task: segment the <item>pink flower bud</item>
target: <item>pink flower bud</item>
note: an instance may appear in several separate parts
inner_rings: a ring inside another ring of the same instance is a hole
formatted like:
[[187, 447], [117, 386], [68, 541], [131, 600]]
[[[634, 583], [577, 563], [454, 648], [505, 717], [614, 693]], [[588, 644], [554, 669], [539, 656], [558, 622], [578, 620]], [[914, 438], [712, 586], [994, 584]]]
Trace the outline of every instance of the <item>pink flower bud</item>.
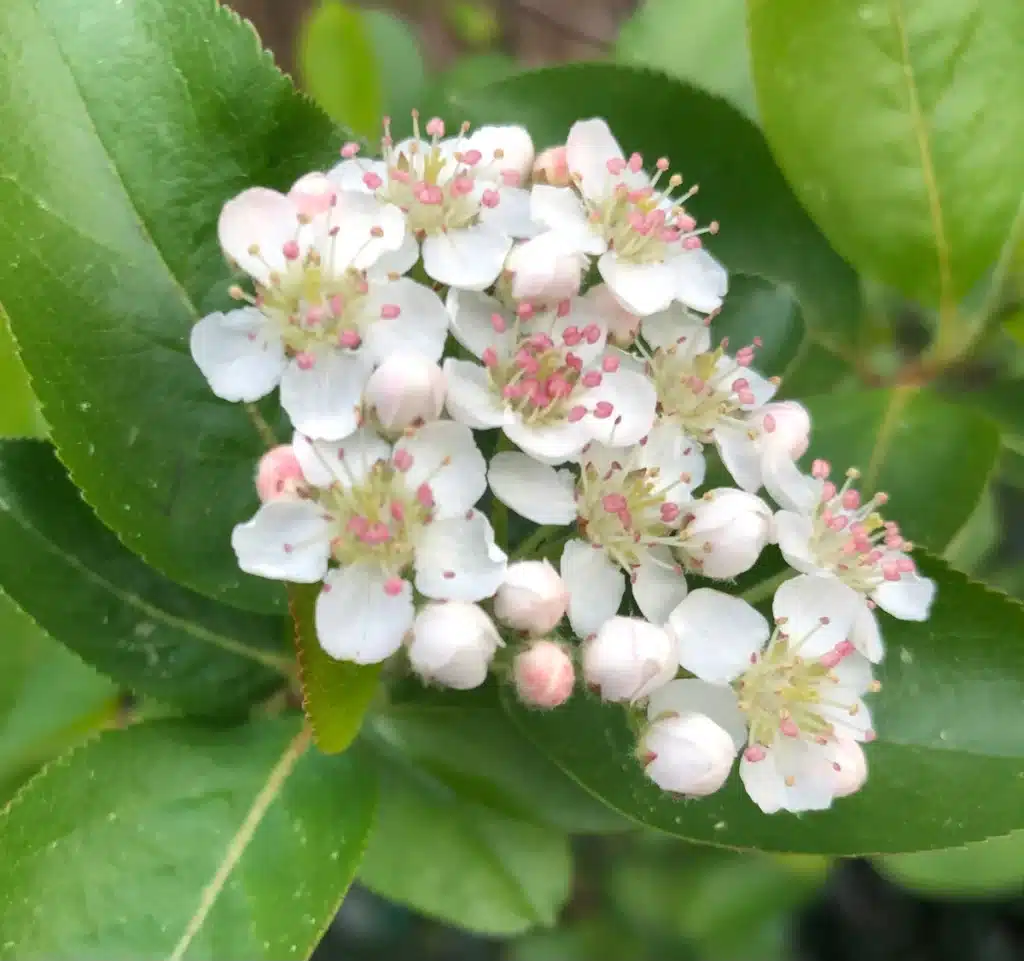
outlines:
[[570, 183], [570, 173], [567, 158], [567, 149], [565, 145], [547, 148], [536, 159], [533, 166], [533, 178], [536, 183], [559, 187], [567, 187]]
[[549, 231], [527, 241], [516, 244], [507, 258], [506, 269], [512, 272], [512, 296], [516, 299], [551, 305], [575, 296], [579, 291], [586, 265], [586, 257], [566, 248], [556, 232]]
[[854, 793], [862, 787], [867, 777], [867, 764], [865, 754], [859, 743], [849, 738], [839, 738], [832, 747], [833, 770], [834, 774], [833, 789], [833, 797], [844, 797]]
[[793, 401], [781, 401], [765, 404], [760, 410], [762, 431], [760, 440], [763, 448], [767, 451], [779, 451], [796, 460], [803, 456], [809, 445], [811, 425], [809, 414], [803, 406]]
[[296, 182], [289, 192], [288, 196], [295, 206], [300, 215], [310, 219], [327, 212], [334, 202], [337, 194], [337, 186], [322, 173], [314, 172], [305, 175]]
[[625, 309], [614, 296], [604, 283], [592, 288], [586, 295], [586, 299], [590, 301], [607, 327], [609, 341], [620, 347], [626, 347], [632, 343], [640, 329], [641, 318]]
[[694, 516], [685, 528], [687, 540], [683, 548], [698, 565], [701, 573], [709, 578], [726, 579], [735, 577], [751, 568], [771, 538], [773, 515], [767, 504], [755, 495], [736, 489], [724, 488], [711, 491], [687, 510]]
[[398, 354], [390, 357], [372, 374], [367, 382], [364, 395], [367, 405], [373, 408], [380, 423], [386, 430], [399, 431], [417, 423], [435, 420], [440, 416], [446, 393], [446, 382], [443, 372], [437, 364], [420, 356]]
[[274, 448], [263, 455], [259, 462], [256, 479], [256, 486], [259, 498], [264, 503], [275, 500], [286, 499], [296, 499], [299, 491], [305, 480], [302, 470], [293, 448], [289, 445], [282, 445]]
[[521, 700], [527, 705], [545, 709], [551, 709], [559, 706], [569, 699], [573, 690], [575, 678], [572, 661], [564, 649], [554, 642], [545, 640], [536, 642], [517, 656], [514, 662], [514, 676], [517, 691]]
[[668, 632], [642, 619], [617, 616], [607, 621], [595, 637], [584, 643], [583, 673], [586, 684], [598, 690], [605, 701], [637, 701], [672, 680], [678, 668], [675, 646]]
[[705, 715], [696, 712], [668, 716], [656, 721], [648, 727], [639, 744], [637, 752], [647, 777], [664, 790], [676, 794], [693, 797], [705, 796], [720, 790], [729, 775], [737, 750], [730, 735], [720, 726]]
[[495, 652], [502, 642], [495, 625], [483, 610], [475, 604], [455, 601], [428, 603], [420, 612], [414, 621], [408, 655], [413, 669], [423, 680], [460, 690], [475, 688], [484, 683]]
[[505, 579], [495, 595], [494, 612], [498, 620], [507, 626], [537, 636], [545, 634], [553, 629], [565, 614], [569, 598], [568, 591], [557, 570], [546, 560], [536, 561], [522, 561], [511, 564], [507, 569]]

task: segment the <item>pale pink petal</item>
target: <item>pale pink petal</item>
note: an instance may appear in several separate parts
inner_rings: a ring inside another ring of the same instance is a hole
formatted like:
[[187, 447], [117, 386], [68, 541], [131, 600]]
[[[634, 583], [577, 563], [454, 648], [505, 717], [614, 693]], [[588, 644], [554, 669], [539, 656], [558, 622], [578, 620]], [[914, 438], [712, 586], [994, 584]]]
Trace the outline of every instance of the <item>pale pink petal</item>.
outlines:
[[[266, 188], [254, 187], [246, 190], [225, 204], [218, 222], [218, 237], [225, 254], [250, 276], [266, 284], [272, 271], [283, 271], [287, 263], [283, 252], [285, 244], [298, 240], [299, 231], [298, 210], [285, 195]], [[249, 253], [252, 248], [258, 248], [256, 253]]]

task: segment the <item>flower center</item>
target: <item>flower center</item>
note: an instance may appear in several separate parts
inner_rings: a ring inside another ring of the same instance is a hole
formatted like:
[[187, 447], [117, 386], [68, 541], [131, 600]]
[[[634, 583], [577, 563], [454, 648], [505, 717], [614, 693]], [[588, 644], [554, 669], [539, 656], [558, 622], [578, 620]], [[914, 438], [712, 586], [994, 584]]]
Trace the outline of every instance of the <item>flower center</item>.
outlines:
[[898, 525], [892, 521], [885, 521], [875, 509], [887, 502], [888, 496], [881, 492], [862, 504], [861, 494], [851, 485], [860, 475], [856, 469], [848, 469], [844, 485], [838, 490], [828, 479], [831, 467], [826, 461], [816, 460], [812, 467], [812, 475], [824, 481], [821, 498], [812, 516], [812, 529], [809, 546], [820, 566], [832, 572], [854, 590], [867, 594], [885, 580], [898, 581], [903, 575], [915, 572], [914, 562], [904, 555], [914, 546], [902, 537]]

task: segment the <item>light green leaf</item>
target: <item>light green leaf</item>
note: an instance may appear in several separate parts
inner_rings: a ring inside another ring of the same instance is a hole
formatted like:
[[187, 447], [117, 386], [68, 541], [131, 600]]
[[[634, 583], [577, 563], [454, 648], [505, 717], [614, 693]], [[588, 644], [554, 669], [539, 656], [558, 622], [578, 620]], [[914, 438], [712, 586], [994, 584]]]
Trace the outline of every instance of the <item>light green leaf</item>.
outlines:
[[380, 762], [380, 804], [376, 824], [359, 871], [359, 881], [379, 895], [468, 930], [493, 935], [512, 935], [539, 925], [552, 926], [569, 892], [571, 864], [567, 837], [550, 829], [507, 817], [463, 799], [438, 782], [398, 760]]
[[957, 848], [898, 855], [875, 859], [876, 866], [888, 877], [914, 890], [930, 896], [962, 897], [970, 895], [992, 896], [1002, 893], [1016, 893], [1024, 882], [1024, 830]]
[[213, 0], [91, 0], [85, 17], [79, 0], [5, 0], [0, 17], [0, 122], [18, 135], [0, 138], [0, 221], [18, 227], [0, 236], [0, 287], [10, 322], [61, 458], [99, 516], [130, 548], [171, 578], [212, 597], [254, 610], [284, 610], [284, 590], [272, 582], [241, 574], [230, 546], [230, 528], [256, 508], [252, 474], [278, 412], [269, 401], [261, 418], [214, 397], [188, 354], [190, 328], [205, 312], [230, 306], [226, 293], [230, 277], [217, 242], [216, 225], [222, 203], [253, 183], [285, 189], [303, 173], [331, 162], [338, 146], [331, 122], [278, 72], [250, 26]]
[[[458, 95], [458, 91], [470, 91], [477, 90], [491, 83], [505, 79], [521, 71], [521, 66], [514, 58], [499, 52], [466, 55], [460, 58], [437, 78], [436, 83], [437, 90], [431, 90], [431, 97], [438, 95], [438, 90], [449, 95]], [[550, 144], [537, 144], [538, 150]]]
[[951, 566], [966, 573], [974, 573], [998, 545], [1003, 533], [999, 507], [990, 487], [987, 487], [983, 492], [975, 510], [950, 542], [943, 555]]
[[615, 45], [614, 56], [621, 62], [659, 69], [672, 76], [688, 81], [728, 100], [749, 117], [756, 118], [755, 98], [746, 32], [746, 13], [744, 0], [644, 0], [643, 4], [623, 26]]
[[998, 258], [1022, 199], [1021, 163], [1024, 156], [1024, 115], [1011, 91], [1024, 89], [1024, 8], [1015, 0], [857, 0], [755, 0], [749, 4], [750, 44], [762, 126], [793, 188], [838, 249], [856, 265], [907, 294], [949, 311]]
[[29, 440], [0, 442], [0, 584], [45, 630], [99, 670], [128, 687], [203, 714], [240, 708], [281, 686], [294, 665], [285, 648], [285, 620], [279, 617], [252, 614], [224, 606], [172, 584], [133, 555], [98, 521], [73, 486], [47, 443]]
[[119, 706], [118, 688], [45, 634], [4, 594], [0, 592], [0, 802], [5, 800], [37, 766], [115, 719]]
[[300, 672], [304, 709], [318, 747], [326, 753], [339, 753], [347, 749], [359, 732], [365, 713], [379, 687], [381, 664], [362, 665], [333, 659], [324, 650], [318, 640], [314, 621], [315, 603], [322, 585], [294, 585], [289, 585], [290, 613]]
[[888, 655], [879, 672], [883, 690], [870, 699], [878, 740], [867, 747], [870, 774], [866, 785], [857, 795], [837, 801], [829, 811], [795, 816], [765, 815], [746, 797], [735, 774], [720, 792], [693, 804], [670, 797], [645, 778], [634, 754], [636, 738], [626, 725], [623, 710], [582, 694], [555, 712], [528, 711], [507, 697], [505, 707], [527, 736], [587, 789], [635, 821], [688, 839], [742, 848], [849, 856], [933, 849], [978, 840], [1024, 828], [1024, 779], [1018, 777], [1024, 755], [1024, 666], [1019, 655], [1024, 629], [1024, 606], [951, 570], [945, 563], [920, 552], [915, 555], [923, 575], [936, 579], [938, 592], [929, 621], [920, 624], [881, 616]]
[[[382, 86], [383, 113], [402, 120], [403, 124], [413, 109], [418, 108], [426, 86], [426, 71], [417, 37], [409, 24], [398, 16], [382, 10], [364, 10], [363, 15], [365, 25], [370, 37]], [[379, 137], [381, 117], [377, 116], [372, 132], [373, 138]]]
[[30, 386], [27, 374], [18, 356], [5, 313], [0, 305], [0, 436], [45, 436], [46, 429]]
[[135, 961], [140, 958], [242, 961], [307, 958], [335, 913], [358, 865], [376, 803], [373, 773], [355, 757], [329, 758], [310, 750], [310, 734], [290, 718], [223, 732], [166, 721], [108, 733], [44, 768], [0, 816], [0, 927], [3, 931], [0, 958], [22, 961]]

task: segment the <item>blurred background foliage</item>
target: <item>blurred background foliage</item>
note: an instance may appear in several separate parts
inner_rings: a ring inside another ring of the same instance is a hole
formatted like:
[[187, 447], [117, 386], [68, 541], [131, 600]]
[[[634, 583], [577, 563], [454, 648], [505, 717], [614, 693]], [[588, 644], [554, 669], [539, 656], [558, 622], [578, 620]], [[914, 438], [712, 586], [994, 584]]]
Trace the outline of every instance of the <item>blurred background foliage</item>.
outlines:
[[[416, 904], [426, 915], [398, 905], [401, 879], [389, 876], [386, 852], [377, 852], [362, 880], [392, 898], [386, 902], [362, 887], [352, 892], [316, 955], [318, 961], [394, 958], [530, 961], [661, 961], [774, 961], [778, 959], [1010, 959], [1024, 956], [1024, 832], [960, 848], [834, 864], [823, 858], [741, 854], [632, 830], [573, 840], [574, 882], [566, 888], [564, 854], [539, 836], [504, 837], [501, 822], [481, 820], [471, 842], [455, 844], [445, 832], [477, 817], [439, 778], [438, 783], [393, 786], [392, 814], [410, 831], [439, 836], [428, 857], [459, 860], [470, 884], [500, 892], [487, 901], [436, 891]], [[403, 116], [542, 63], [600, 59], [660, 70], [726, 99], [755, 124], [758, 120], [743, 0], [585, 0], [557, 4], [544, 0], [400, 0], [374, 10], [333, 0], [235, 0], [234, 7], [252, 19], [278, 60], [339, 123], [372, 141], [382, 114]], [[935, 386], [998, 422], [1002, 448], [999, 466], [978, 506], [946, 549], [952, 565], [1018, 598], [1024, 596], [1024, 242], [1008, 262], [997, 302], [988, 304], [970, 350], [940, 374]], [[0, 648], [0, 792], [8, 797], [41, 760], [97, 729], [125, 719], [126, 697], [45, 635], [0, 595], [0, 630], [20, 641]], [[935, 313], [875, 279], [862, 280], [864, 311], [845, 364], [830, 356], [824, 384], [839, 391], [924, 379], [918, 356], [935, 326]], [[0, 435], [43, 436], [46, 430], [4, 324], [0, 323]], [[501, 844], [531, 846], [531, 864], [502, 864]], [[42, 682], [52, 685], [45, 700], [34, 693]]]

